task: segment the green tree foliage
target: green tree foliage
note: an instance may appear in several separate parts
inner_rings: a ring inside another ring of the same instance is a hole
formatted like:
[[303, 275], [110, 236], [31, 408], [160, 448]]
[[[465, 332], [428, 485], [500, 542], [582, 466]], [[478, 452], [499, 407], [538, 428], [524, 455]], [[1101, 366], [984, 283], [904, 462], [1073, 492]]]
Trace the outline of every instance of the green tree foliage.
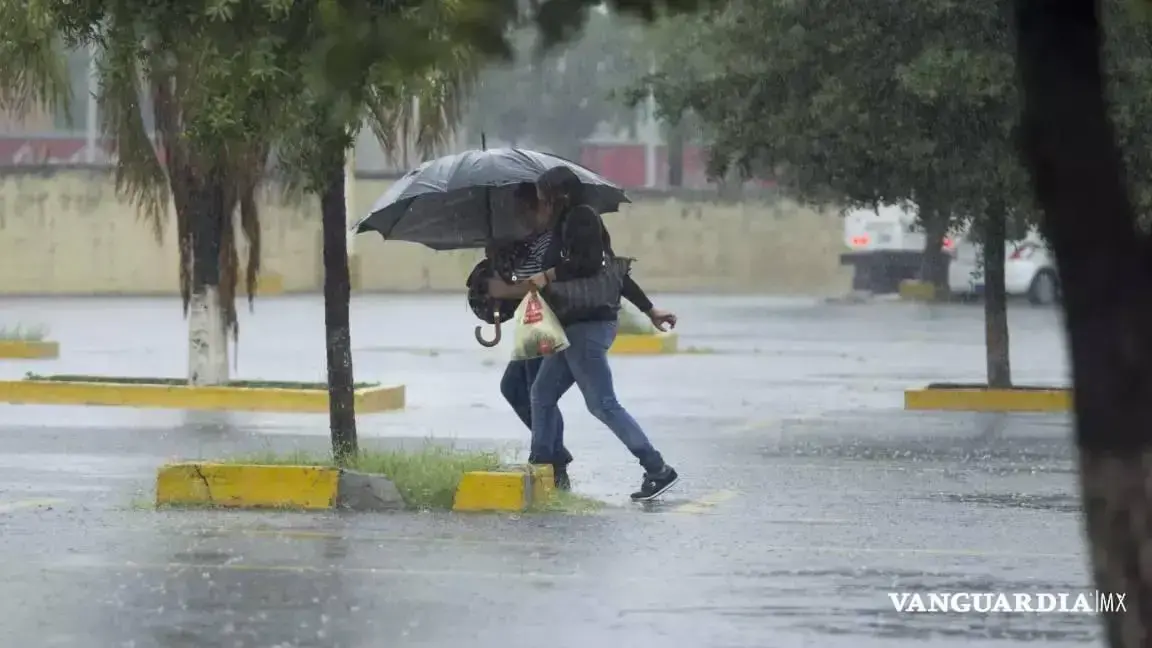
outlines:
[[358, 448], [355, 419], [349, 313], [350, 283], [346, 243], [347, 220], [345, 193], [346, 154], [367, 117], [386, 150], [414, 131], [417, 147], [427, 151], [454, 127], [479, 61], [474, 49], [457, 41], [459, 30], [470, 31], [469, 14], [461, 3], [443, 2], [380, 7], [370, 4], [327, 5], [308, 24], [298, 54], [299, 85], [282, 115], [285, 134], [280, 139], [280, 158], [285, 168], [310, 192], [320, 196], [323, 240], [325, 314], [331, 433], [335, 458], [341, 465], [356, 455]]
[[[671, 54], [670, 64], [647, 81], [666, 111], [692, 111], [704, 122], [713, 138], [712, 167], [717, 174], [730, 164], [737, 164], [748, 174], [773, 174], [796, 196], [812, 202], [850, 206], [914, 203], [928, 236], [925, 276], [939, 284], [947, 281], [940, 244], [949, 229], [973, 224], [973, 238], [1001, 239], [1011, 229], [1018, 237], [1032, 216], [1023, 171], [1014, 154], [1013, 125], [1017, 110], [1007, 14], [990, 0], [968, 3], [914, 0], [866, 6], [844, 0], [736, 2], [700, 21], [694, 41], [704, 44], [711, 60], [684, 66], [681, 52]], [[1008, 383], [1007, 328], [1003, 305], [1003, 240], [989, 245], [988, 293], [989, 315], [989, 382]]]
[[[909, 1], [866, 7], [841, 0], [738, 2], [697, 22], [688, 48], [677, 38], [661, 70], [647, 80], [665, 112], [694, 111], [713, 137], [713, 166], [718, 170], [733, 162], [749, 172], [775, 174], [798, 196], [815, 201], [859, 205], [912, 201], [950, 215], [977, 215], [984, 212], [974, 195], [986, 196], [990, 183], [1020, 187], [1019, 165], [1011, 156], [1011, 128], [1016, 108], [1009, 44], [995, 41], [1007, 37], [1007, 22], [992, 2], [965, 3]], [[1011, 207], [1016, 207], [1015, 192], [1006, 187], [1001, 193]], [[708, 59], [685, 65], [685, 50]], [[1017, 173], [1001, 174], [1003, 161]]]

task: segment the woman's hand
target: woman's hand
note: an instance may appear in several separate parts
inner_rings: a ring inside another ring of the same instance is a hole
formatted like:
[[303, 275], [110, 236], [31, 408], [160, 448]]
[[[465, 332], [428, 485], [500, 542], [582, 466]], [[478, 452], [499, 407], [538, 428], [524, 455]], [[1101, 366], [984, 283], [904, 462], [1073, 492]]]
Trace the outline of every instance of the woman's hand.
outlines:
[[553, 272], [549, 271], [551, 270], [535, 274], [529, 277], [527, 281], [538, 289], [542, 289], [554, 280]]
[[652, 323], [659, 331], [664, 332], [670, 328], [674, 329], [677, 323], [678, 319], [674, 313], [656, 308], [651, 308], [646, 314]]

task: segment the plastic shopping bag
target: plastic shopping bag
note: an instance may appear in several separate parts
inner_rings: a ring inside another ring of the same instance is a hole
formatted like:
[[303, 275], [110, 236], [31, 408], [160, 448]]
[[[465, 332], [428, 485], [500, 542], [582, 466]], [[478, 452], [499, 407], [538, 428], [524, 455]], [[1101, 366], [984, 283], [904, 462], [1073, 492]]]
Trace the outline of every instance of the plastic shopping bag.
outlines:
[[515, 325], [514, 342], [512, 356], [512, 360], [525, 360], [549, 355], [564, 350], [570, 345], [560, 321], [542, 297], [535, 291], [531, 291], [524, 298], [516, 310], [514, 318]]

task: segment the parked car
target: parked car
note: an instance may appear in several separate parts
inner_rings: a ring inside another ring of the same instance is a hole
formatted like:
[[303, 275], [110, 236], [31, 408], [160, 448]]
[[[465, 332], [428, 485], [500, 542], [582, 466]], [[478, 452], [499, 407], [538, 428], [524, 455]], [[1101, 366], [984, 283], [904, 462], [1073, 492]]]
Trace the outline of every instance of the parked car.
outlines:
[[[1047, 305], [1055, 303], [1060, 299], [1060, 288], [1054, 260], [1047, 247], [1037, 235], [1031, 235], [1025, 240], [1006, 243], [1005, 281], [1006, 291], [1009, 296], [1026, 297], [1032, 304]], [[949, 267], [949, 288], [955, 295], [983, 295], [985, 279], [981, 246], [960, 237], [948, 252], [952, 257]]]

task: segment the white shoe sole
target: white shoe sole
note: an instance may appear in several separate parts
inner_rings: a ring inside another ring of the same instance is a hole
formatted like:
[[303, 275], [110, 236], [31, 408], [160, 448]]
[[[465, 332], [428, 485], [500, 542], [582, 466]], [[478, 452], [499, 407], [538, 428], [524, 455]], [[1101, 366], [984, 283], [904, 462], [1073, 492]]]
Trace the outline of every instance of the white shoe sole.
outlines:
[[649, 496], [641, 498], [633, 498], [632, 502], [646, 502], [651, 501], [661, 496], [678, 483], [680, 479], [679, 474], [677, 477], [663, 487], [663, 488]]

